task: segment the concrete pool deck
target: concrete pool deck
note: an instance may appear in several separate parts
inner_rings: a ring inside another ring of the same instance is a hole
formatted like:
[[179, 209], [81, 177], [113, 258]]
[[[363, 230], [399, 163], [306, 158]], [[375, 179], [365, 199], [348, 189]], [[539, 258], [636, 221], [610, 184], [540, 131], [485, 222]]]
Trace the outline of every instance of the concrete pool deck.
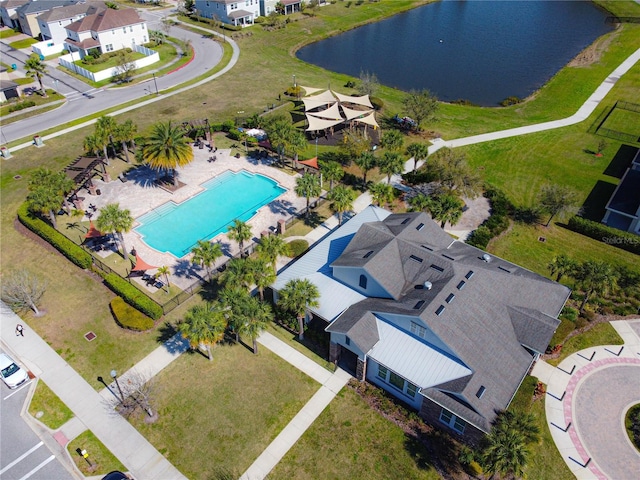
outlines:
[[[191, 198], [204, 190], [201, 184], [229, 170], [236, 172], [241, 170], [261, 174], [274, 180], [287, 190], [275, 200], [263, 207], [247, 222], [250, 226], [254, 239], [259, 239], [261, 232], [277, 226], [278, 220], [291, 218], [294, 213], [306, 206], [306, 200], [297, 196], [294, 191], [297, 175], [291, 175], [279, 168], [271, 166], [276, 159], [269, 157], [265, 158], [239, 157], [231, 156], [229, 149], [219, 149], [213, 154], [206, 149], [194, 148], [194, 160], [188, 165], [178, 169], [178, 179], [185, 185], [172, 193], [154, 184], [156, 173], [142, 166], [129, 172], [124, 183], [116, 178], [109, 182], [94, 179], [94, 183], [101, 195], [90, 195], [88, 191], [82, 190], [78, 193], [84, 200], [85, 208], [92, 204], [98, 209], [91, 219], [96, 220], [101, 208], [110, 203], [119, 203], [121, 209], [129, 209], [135, 220], [170, 201], [179, 204]], [[130, 250], [134, 247], [142, 259], [150, 265], [169, 267], [172, 273], [170, 282], [183, 289], [191, 285], [204, 273], [203, 269], [190, 263], [190, 255], [180, 258], [153, 249], [146, 244], [138, 233], [133, 230], [124, 234], [126, 246]], [[230, 241], [225, 233], [214, 237], [215, 241], [220, 243], [225, 254], [229, 256], [239, 253], [236, 242]], [[208, 159], [215, 155], [216, 161], [209, 163]], [[102, 253], [100, 256], [109, 256], [111, 252]], [[144, 287], [153, 292], [156, 287]], [[221, 265], [225, 259], [221, 258], [217, 263]], [[143, 287], [144, 283], [140, 279], [136, 279]], [[140, 223], [136, 220], [134, 228]]]

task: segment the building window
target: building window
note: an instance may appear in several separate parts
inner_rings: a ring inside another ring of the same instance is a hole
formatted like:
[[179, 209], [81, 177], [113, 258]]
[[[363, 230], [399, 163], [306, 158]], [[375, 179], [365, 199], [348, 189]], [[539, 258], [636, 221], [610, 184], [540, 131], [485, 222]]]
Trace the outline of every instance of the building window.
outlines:
[[131, 34], [133, 31], [133, 26], [128, 27], [131, 29], [129, 30]]
[[126, 27], [127, 26], [123, 27], [123, 33], [127, 34], [126, 33]]
[[405, 380], [401, 377], [393, 372], [390, 372], [389, 383], [397, 388], [402, 391], [404, 391], [404, 388]]
[[367, 279], [366, 275], [362, 274], [361, 274], [359, 278], [359, 287], [366, 290], [367, 286]]
[[459, 433], [464, 433], [466, 426], [466, 422], [458, 417], [448, 410], [443, 408], [441, 412], [439, 420], [446, 425], [453, 429]]
[[109, 52], [113, 51], [113, 45], [111, 44], [109, 44], [105, 46], [106, 51]]
[[411, 322], [410, 331], [414, 334], [422, 338], [426, 338], [426, 328], [414, 322]]
[[350, 345], [351, 342], [349, 337], [347, 336], [345, 336], [345, 343], [347, 346], [351, 346]]
[[406, 391], [407, 395], [413, 398], [414, 398], [417, 390], [417, 386], [411, 383], [407, 382], [407, 386]]
[[378, 372], [377, 376], [382, 379], [386, 381], [388, 373], [388, 371], [385, 366], [379, 365], [378, 366]]

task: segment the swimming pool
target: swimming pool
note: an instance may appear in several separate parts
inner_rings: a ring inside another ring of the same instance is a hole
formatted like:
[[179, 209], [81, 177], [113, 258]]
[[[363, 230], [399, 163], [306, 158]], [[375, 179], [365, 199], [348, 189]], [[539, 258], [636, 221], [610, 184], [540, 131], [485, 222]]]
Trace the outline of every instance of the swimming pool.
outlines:
[[134, 230], [141, 235], [146, 244], [161, 252], [167, 252], [179, 258], [189, 253], [198, 240], [208, 240], [226, 231], [236, 218], [246, 222], [257, 213], [258, 209], [269, 203], [286, 191], [273, 180], [261, 175], [242, 170], [236, 173], [228, 171], [202, 184], [205, 190], [193, 197], [179, 204], [169, 201], [137, 219], [140, 224]]

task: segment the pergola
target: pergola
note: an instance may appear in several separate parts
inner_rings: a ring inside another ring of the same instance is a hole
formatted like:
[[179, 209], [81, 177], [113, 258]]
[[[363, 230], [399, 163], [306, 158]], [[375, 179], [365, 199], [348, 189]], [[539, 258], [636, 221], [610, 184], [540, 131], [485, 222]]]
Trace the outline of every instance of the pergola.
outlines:
[[[92, 194], [96, 194], [95, 189], [91, 179], [96, 172], [102, 174], [104, 178], [108, 176], [103, 158], [97, 157], [89, 157], [81, 156], [65, 168], [64, 172], [67, 177], [74, 181], [75, 185], [74, 189], [70, 192], [69, 196], [72, 197], [77, 194], [78, 191], [85, 187], [87, 187]], [[103, 168], [98, 169], [99, 165]]]

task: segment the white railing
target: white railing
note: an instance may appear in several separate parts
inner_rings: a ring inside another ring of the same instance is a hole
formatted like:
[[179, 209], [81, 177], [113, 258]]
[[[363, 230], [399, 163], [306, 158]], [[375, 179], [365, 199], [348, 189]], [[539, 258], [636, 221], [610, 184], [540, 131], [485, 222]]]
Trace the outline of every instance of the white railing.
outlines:
[[[111, 78], [119, 73], [117, 67], [110, 68], [96, 72], [92, 72], [78, 65], [74, 60], [78, 60], [79, 53], [73, 52], [59, 57], [59, 64], [66, 68], [95, 82], [99, 82], [103, 80]], [[147, 56], [143, 58], [134, 61], [136, 69], [143, 68], [159, 61], [159, 53], [140, 45], [135, 45], [134, 50]]]

